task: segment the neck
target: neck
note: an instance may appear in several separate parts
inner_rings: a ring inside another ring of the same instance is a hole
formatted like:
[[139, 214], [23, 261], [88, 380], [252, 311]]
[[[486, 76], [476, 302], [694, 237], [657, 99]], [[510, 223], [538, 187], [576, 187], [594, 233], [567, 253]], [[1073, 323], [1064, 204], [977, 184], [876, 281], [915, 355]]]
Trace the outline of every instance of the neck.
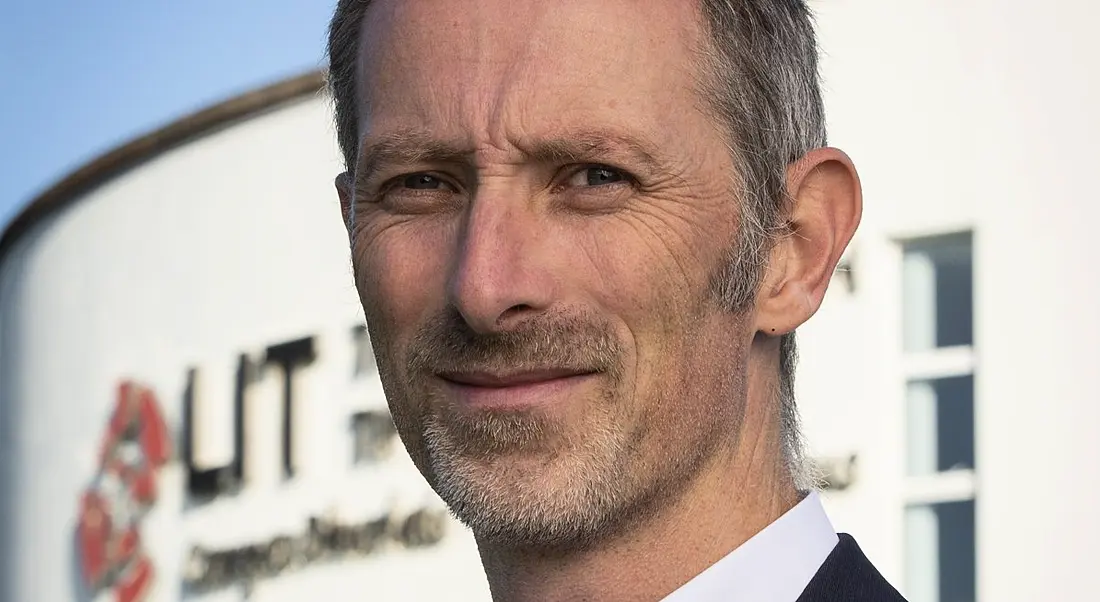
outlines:
[[580, 551], [548, 553], [542, 550], [499, 548], [479, 540], [479, 549], [495, 602], [585, 600], [613, 602], [661, 599], [721, 559], [797, 504], [800, 497], [783, 459], [774, 404], [749, 402], [737, 445], [721, 449], [678, 496], [647, 513], [638, 513], [646, 517], [608, 540]]

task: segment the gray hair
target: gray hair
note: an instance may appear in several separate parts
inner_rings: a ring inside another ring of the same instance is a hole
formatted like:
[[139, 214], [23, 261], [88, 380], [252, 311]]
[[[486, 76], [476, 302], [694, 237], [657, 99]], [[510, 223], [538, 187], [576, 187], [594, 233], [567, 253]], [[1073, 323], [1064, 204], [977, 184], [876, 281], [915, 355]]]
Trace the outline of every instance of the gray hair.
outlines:
[[[703, 24], [709, 34], [701, 55], [703, 67], [699, 89], [723, 128], [738, 169], [736, 184], [743, 206], [738, 242], [730, 251], [726, 268], [712, 279], [712, 289], [730, 310], [749, 308], [756, 297], [770, 250], [780, 238], [791, 234], [788, 217], [791, 202], [786, 186], [786, 167], [813, 149], [826, 146], [826, 130], [817, 63], [818, 51], [812, 16], [805, 0], [699, 0]], [[361, 25], [370, 0], [339, 0], [329, 28], [328, 53], [330, 62], [328, 84], [333, 98], [338, 139], [348, 171], [355, 169], [358, 150], [358, 116], [356, 79]], [[794, 377], [797, 355], [794, 332], [781, 336], [778, 388], [777, 392], [782, 451], [797, 486], [802, 489], [812, 488], [817, 481], [805, 459], [794, 391]]]
[[[804, 0], [701, 0], [701, 14], [709, 35], [702, 54], [704, 70], [700, 83], [702, 94], [727, 131], [727, 139], [738, 168], [738, 190], [743, 206], [739, 239], [716, 288], [719, 298], [732, 310], [744, 309], [754, 301], [768, 254], [778, 239], [792, 234], [788, 217], [791, 201], [787, 187], [787, 167], [813, 149], [827, 146], [825, 115], [818, 74], [818, 50], [811, 11]], [[797, 349], [794, 331], [781, 337], [778, 397], [782, 451], [798, 488], [809, 489], [817, 485], [818, 477], [805, 458], [794, 388]]]

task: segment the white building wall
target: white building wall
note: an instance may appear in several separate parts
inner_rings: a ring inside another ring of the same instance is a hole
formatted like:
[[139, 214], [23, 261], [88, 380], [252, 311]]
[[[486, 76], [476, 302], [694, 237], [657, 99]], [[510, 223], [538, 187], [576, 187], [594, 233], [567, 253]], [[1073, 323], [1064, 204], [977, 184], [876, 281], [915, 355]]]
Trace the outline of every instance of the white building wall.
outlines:
[[978, 598], [989, 602], [1081, 599], [1093, 592], [1091, 569], [1100, 558], [1090, 543], [1100, 536], [1100, 519], [1092, 502], [1100, 491], [1100, 472], [1089, 467], [1100, 458], [1100, 386], [1093, 375], [1098, 353], [1100, 282], [1093, 231], [1100, 214], [1092, 174], [1100, 156], [1095, 140], [1100, 133], [1100, 38], [1094, 35], [1100, 12], [1095, 3], [1073, 0], [1037, 4], [1021, 1], [883, 3], [872, 0], [817, 1], [832, 143], [848, 151], [860, 169], [865, 191], [865, 218], [853, 248], [856, 298], [847, 300], [835, 285], [820, 314], [803, 330], [800, 394], [811, 445], [825, 454], [860, 453], [861, 480], [852, 490], [830, 494], [827, 502], [839, 528], [852, 531], [884, 573], [904, 590], [905, 394], [902, 362], [901, 240], [966, 229], [974, 232]]

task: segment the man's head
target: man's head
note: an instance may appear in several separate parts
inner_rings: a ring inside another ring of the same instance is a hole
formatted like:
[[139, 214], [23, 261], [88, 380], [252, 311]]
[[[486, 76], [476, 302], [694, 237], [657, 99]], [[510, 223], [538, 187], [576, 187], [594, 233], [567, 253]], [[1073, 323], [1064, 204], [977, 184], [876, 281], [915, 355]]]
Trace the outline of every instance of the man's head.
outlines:
[[859, 219], [859, 192], [850, 164], [839, 151], [818, 150], [825, 142], [812, 24], [803, 1], [705, 0], [692, 8], [677, 0], [639, 4], [625, 0], [544, 2], [529, 0], [341, 0], [330, 30], [331, 84], [348, 175], [338, 181], [351, 239], [356, 278], [393, 416], [412, 457], [431, 484], [480, 537], [536, 545], [581, 546], [674, 499], [741, 441], [747, 416], [765, 415], [777, 465], [797, 472], [799, 459], [793, 395], [794, 329], [817, 309], [832, 270]]

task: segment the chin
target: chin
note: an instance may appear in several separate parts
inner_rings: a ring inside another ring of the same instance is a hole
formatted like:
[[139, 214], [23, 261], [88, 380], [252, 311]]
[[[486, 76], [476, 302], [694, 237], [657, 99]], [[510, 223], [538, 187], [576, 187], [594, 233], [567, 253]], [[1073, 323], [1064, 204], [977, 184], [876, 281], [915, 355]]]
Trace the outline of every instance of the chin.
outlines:
[[[624, 435], [608, 429], [586, 429], [586, 437], [568, 436], [560, 430], [511, 419], [510, 427], [523, 426], [505, 438], [471, 444], [470, 440], [456, 437], [453, 429], [430, 425], [424, 432], [429, 483], [459, 520], [469, 527], [481, 544], [547, 550], [587, 547], [621, 521], [636, 500], [636, 475], [627, 468], [634, 463]], [[487, 432], [502, 433], [491, 426]]]

